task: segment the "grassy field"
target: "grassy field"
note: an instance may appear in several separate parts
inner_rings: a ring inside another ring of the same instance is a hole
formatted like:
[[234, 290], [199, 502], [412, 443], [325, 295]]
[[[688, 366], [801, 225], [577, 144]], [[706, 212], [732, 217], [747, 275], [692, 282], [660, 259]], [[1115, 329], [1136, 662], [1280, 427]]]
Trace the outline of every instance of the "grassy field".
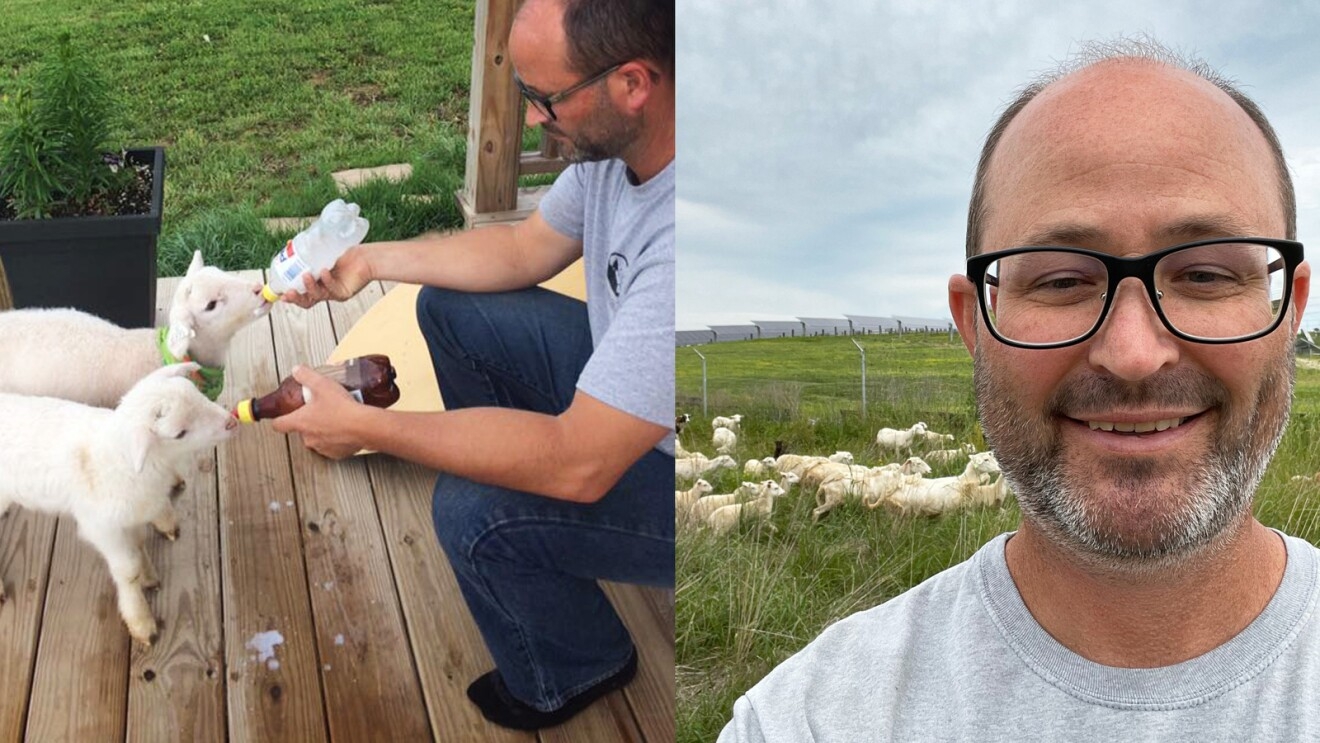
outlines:
[[[676, 555], [678, 741], [713, 741], [728, 719], [736, 697], [839, 618], [878, 604], [967, 557], [993, 536], [1016, 527], [1020, 513], [1011, 499], [1003, 508], [962, 512], [934, 519], [902, 519], [856, 504], [846, 504], [813, 525], [811, 497], [795, 492], [777, 503], [772, 519], [777, 532], [748, 525], [720, 539], [703, 530], [680, 531]], [[710, 417], [740, 413], [746, 417], [739, 441], [738, 461], [772, 454], [777, 440], [799, 454], [851, 450], [860, 464], [881, 464], [874, 445], [875, 431], [882, 426], [905, 427], [921, 419], [933, 429], [984, 446], [974, 414], [970, 358], [960, 341], [941, 336], [859, 338], [867, 355], [868, 410], [861, 416], [860, 355], [848, 338], [777, 339], [701, 346], [707, 360], [709, 416], [701, 412], [701, 360], [689, 349], [677, 349], [677, 406], [694, 417], [681, 436], [683, 447], [712, 455]], [[1320, 484], [1291, 482], [1290, 476], [1320, 471], [1320, 364], [1302, 360], [1299, 365], [1292, 422], [1258, 494], [1255, 509], [1262, 522], [1320, 544]], [[741, 473], [724, 472], [712, 481], [718, 493], [736, 488]], [[936, 468], [935, 475], [955, 474], [960, 465]]]
[[[465, 0], [314, 0], [292, 4], [259, 0], [146, 0], [108, 5], [67, 0], [6, 0], [0, 35], [0, 98], [14, 90], [24, 70], [44, 53], [65, 29], [105, 72], [120, 101], [117, 143], [129, 146], [164, 145], [167, 159], [163, 224], [159, 246], [161, 275], [181, 275], [194, 248], [203, 249], [208, 261], [230, 269], [264, 267], [283, 240], [265, 233], [260, 217], [312, 215], [337, 195], [330, 172], [406, 161], [414, 166], [414, 177], [402, 185], [370, 184], [350, 193], [372, 223], [369, 240], [410, 237], [424, 231], [462, 225], [451, 195], [461, 186], [464, 169], [474, 6]], [[404, 194], [435, 195], [432, 204], [406, 200]]]

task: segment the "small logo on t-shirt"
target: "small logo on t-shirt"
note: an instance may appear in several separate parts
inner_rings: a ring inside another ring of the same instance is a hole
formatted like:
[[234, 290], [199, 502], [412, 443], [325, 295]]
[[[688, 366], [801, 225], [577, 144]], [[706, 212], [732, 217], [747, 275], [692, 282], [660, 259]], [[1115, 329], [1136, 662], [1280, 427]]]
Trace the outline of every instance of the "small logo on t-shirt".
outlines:
[[622, 278], [622, 274], [627, 271], [628, 264], [628, 260], [623, 254], [615, 252], [610, 254], [608, 262], [607, 273], [608, 282], [613, 295], [617, 298], [620, 292], [619, 288]]

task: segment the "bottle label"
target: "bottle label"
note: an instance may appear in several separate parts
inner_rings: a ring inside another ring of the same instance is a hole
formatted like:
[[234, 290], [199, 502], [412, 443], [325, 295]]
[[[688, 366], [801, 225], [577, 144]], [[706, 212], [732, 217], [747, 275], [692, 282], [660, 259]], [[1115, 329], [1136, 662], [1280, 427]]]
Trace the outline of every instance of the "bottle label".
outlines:
[[278, 276], [283, 279], [284, 283], [301, 290], [301, 284], [294, 285], [294, 280], [310, 269], [294, 249], [293, 240], [289, 240], [284, 249], [278, 253], [273, 267]]

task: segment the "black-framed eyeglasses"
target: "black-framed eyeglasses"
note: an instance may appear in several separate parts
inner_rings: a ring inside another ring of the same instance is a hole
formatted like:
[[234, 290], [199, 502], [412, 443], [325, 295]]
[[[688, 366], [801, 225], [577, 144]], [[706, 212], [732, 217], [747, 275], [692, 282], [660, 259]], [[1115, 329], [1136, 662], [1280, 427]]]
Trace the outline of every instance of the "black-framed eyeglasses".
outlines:
[[1139, 279], [1164, 326], [1176, 337], [1198, 343], [1222, 344], [1248, 341], [1271, 333], [1280, 323], [1290, 299], [1294, 273], [1304, 256], [1302, 243], [1290, 240], [1250, 237], [1231, 237], [1197, 241], [1169, 247], [1141, 257], [1123, 258], [1092, 250], [1060, 246], [1017, 247], [974, 256], [967, 261], [967, 276], [975, 286], [981, 313], [993, 337], [1013, 347], [1044, 349], [1064, 347], [1089, 339], [1104, 322], [1120, 282], [1129, 276]]
[[544, 116], [552, 121], [556, 121], [557, 117], [553, 109], [553, 104], [563, 101], [574, 93], [606, 77], [624, 64], [620, 62], [611, 66], [588, 78], [560, 92], [548, 95], [543, 95], [528, 88], [516, 71], [513, 76], [515, 84], [523, 97]]

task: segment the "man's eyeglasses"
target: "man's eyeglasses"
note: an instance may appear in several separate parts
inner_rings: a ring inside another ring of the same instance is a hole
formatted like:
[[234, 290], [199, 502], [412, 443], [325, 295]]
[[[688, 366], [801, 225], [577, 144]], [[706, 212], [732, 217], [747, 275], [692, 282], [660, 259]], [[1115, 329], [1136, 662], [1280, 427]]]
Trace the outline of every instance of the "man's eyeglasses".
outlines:
[[574, 93], [604, 78], [622, 66], [622, 62], [609, 67], [594, 75], [560, 92], [548, 95], [543, 95], [529, 89], [515, 71], [514, 76], [514, 82], [523, 97], [546, 118], [555, 122], [557, 118], [553, 109], [553, 104], [561, 102]]
[[1289, 240], [1248, 237], [1197, 241], [1175, 246], [1136, 258], [1120, 258], [1106, 253], [1071, 247], [1019, 247], [974, 256], [967, 261], [967, 275], [975, 286], [981, 311], [991, 334], [1002, 343], [1019, 348], [1057, 348], [1079, 343], [1091, 337], [1104, 321], [1120, 281], [1131, 276], [1141, 280], [1162, 324], [1177, 338], [1200, 343], [1233, 343], [1256, 339], [1273, 331], [1280, 323], [1290, 298], [1295, 269], [1303, 259], [1303, 244]]

